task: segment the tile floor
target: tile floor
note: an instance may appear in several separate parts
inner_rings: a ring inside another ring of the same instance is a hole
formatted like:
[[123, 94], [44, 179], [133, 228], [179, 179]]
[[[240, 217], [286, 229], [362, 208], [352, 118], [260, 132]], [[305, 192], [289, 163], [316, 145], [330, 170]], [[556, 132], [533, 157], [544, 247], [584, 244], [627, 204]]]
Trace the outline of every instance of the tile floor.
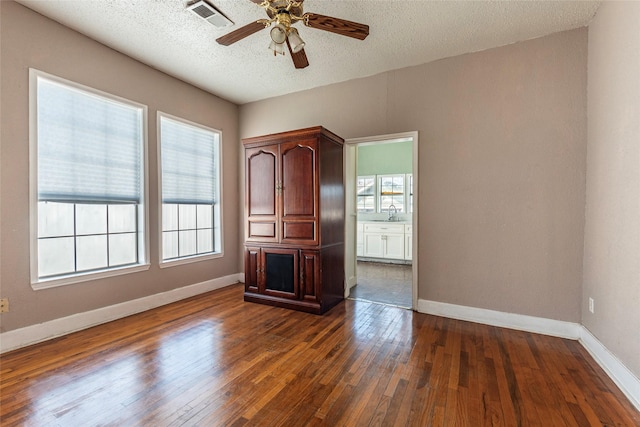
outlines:
[[412, 307], [412, 295], [411, 291], [412, 281], [412, 266], [371, 262], [357, 261], [357, 285], [351, 289], [349, 298], [354, 299], [358, 299], [387, 304], [408, 308]]

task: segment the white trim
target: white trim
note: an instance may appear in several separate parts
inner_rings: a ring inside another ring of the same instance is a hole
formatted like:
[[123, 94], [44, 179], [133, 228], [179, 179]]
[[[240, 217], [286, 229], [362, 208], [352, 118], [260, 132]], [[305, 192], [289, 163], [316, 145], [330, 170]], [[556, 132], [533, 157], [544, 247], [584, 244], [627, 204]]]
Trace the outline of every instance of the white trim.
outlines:
[[626, 396], [635, 407], [640, 411], [640, 379], [636, 376], [613, 354], [585, 327], [581, 325], [580, 332], [579, 341], [582, 345], [590, 354], [598, 364]]
[[241, 275], [239, 273], [222, 277], [133, 300], [45, 322], [6, 332], [0, 334], [0, 353], [2, 353], [64, 335], [131, 315], [227, 286], [240, 282]]
[[495, 326], [531, 332], [576, 340], [580, 337], [580, 324], [576, 323], [505, 312], [498, 311], [419, 299], [418, 302], [418, 311], [422, 313], [485, 324]]
[[182, 257], [164, 261], [159, 264], [159, 268], [166, 268], [171, 267], [203, 261], [219, 258], [225, 256], [221, 253], [208, 253], [206, 254], [194, 255], [190, 256]]
[[150, 263], [138, 264], [131, 266], [109, 268], [98, 272], [80, 273], [76, 273], [51, 279], [41, 279], [37, 282], [31, 284], [32, 289], [36, 291], [46, 289], [97, 280], [105, 278], [145, 271], [150, 270]]
[[419, 299], [418, 304], [418, 311], [422, 313], [506, 328], [520, 330], [568, 339], [577, 340], [585, 348], [598, 364], [638, 410], [640, 410], [640, 380], [586, 328], [581, 324], [544, 318], [458, 305]]
[[[382, 143], [406, 142], [413, 141], [412, 162], [412, 169], [414, 192], [412, 219], [412, 309], [419, 311], [418, 288], [419, 278], [417, 265], [419, 257], [418, 251], [419, 209], [418, 189], [419, 177], [419, 134], [417, 130], [407, 132], [367, 137], [352, 138], [345, 140], [345, 144], [352, 145], [372, 145]], [[357, 176], [357, 170], [352, 172]]]

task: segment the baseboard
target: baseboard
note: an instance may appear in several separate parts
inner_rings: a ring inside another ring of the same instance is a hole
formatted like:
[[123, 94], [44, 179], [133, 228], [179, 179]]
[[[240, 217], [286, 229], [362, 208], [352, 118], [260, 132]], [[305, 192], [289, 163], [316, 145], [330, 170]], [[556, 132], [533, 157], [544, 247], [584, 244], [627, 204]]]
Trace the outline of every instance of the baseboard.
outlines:
[[591, 355], [598, 364], [616, 384], [636, 408], [640, 411], [640, 379], [636, 376], [613, 354], [585, 327], [581, 325], [581, 334], [578, 340], [582, 345]]
[[73, 315], [18, 329], [5, 332], [0, 334], [0, 353], [2, 353], [64, 335], [151, 309], [236, 283], [240, 282], [241, 274], [233, 274], [222, 277], [137, 299]]
[[419, 299], [418, 302], [418, 311], [424, 313], [494, 326], [502, 327], [570, 339], [577, 340], [581, 335], [581, 325], [577, 323], [556, 320], [512, 313], [503, 312], [485, 309], [452, 304]]
[[419, 299], [418, 304], [418, 311], [422, 313], [495, 326], [576, 340], [587, 350], [598, 364], [626, 396], [635, 407], [640, 411], [640, 380], [597, 339], [581, 324], [537, 317], [458, 305]]

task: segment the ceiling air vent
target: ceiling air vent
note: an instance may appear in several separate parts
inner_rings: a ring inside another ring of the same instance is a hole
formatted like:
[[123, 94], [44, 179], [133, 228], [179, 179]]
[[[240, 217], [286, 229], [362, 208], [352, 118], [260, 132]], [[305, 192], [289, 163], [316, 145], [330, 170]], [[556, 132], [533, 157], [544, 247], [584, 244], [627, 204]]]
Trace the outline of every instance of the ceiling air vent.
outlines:
[[186, 7], [200, 17], [204, 19], [213, 25], [218, 28], [223, 28], [228, 27], [233, 25], [234, 23], [228, 19], [225, 15], [213, 6], [202, 0], [200, 0]]

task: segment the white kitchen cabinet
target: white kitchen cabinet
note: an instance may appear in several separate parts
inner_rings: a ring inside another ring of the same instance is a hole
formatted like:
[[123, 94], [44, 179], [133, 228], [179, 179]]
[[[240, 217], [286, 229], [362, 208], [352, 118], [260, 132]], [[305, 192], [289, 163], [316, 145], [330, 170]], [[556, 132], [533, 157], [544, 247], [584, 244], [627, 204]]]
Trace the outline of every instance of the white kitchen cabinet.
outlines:
[[392, 259], [405, 259], [405, 241], [404, 234], [387, 234], [383, 236], [384, 243], [384, 247], [383, 258]]
[[369, 257], [382, 258], [384, 254], [383, 241], [382, 234], [378, 233], [368, 233], [364, 232], [364, 256]]
[[405, 224], [404, 235], [405, 248], [404, 251], [404, 259], [407, 260], [412, 260], [412, 225], [407, 224], [406, 226]]
[[358, 221], [357, 226], [357, 256], [364, 256], [364, 224]]
[[404, 224], [376, 223], [364, 223], [364, 229], [363, 233], [364, 239], [363, 251], [365, 257], [383, 258], [390, 259], [404, 259], [405, 247]]

